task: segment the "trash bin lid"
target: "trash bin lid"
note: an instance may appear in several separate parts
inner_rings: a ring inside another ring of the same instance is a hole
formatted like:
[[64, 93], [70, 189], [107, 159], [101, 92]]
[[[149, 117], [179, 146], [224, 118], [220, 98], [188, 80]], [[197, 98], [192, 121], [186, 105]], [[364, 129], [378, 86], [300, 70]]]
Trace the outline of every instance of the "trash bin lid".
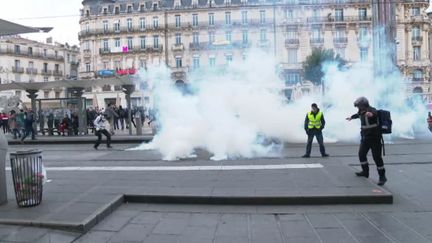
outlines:
[[40, 150], [35, 149], [33, 150], [21, 151], [17, 151], [13, 153], [10, 153], [11, 156], [18, 156], [33, 155], [40, 154], [43, 152]]

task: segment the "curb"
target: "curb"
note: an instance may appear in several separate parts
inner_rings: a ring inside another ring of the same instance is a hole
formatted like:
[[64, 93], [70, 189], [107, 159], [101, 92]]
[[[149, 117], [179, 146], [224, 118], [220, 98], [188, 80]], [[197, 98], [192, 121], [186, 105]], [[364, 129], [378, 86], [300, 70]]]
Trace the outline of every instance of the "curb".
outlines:
[[[20, 140], [8, 140], [8, 144], [11, 145], [27, 145], [48, 144], [94, 144], [97, 139], [95, 138], [97, 137], [92, 138], [88, 137], [82, 137], [82, 139], [81, 140], [77, 139], [72, 139], [74, 140], [69, 139], [43, 140], [25, 140], [24, 143], [21, 143]], [[137, 143], [146, 143], [152, 141], [153, 137], [154, 136], [145, 136], [147, 137], [129, 138], [120, 138], [116, 139], [115, 137], [111, 139], [111, 143], [114, 144], [118, 144], [122, 143], [127, 144], [132, 143], [136, 144]], [[103, 143], [106, 140], [102, 140]]]

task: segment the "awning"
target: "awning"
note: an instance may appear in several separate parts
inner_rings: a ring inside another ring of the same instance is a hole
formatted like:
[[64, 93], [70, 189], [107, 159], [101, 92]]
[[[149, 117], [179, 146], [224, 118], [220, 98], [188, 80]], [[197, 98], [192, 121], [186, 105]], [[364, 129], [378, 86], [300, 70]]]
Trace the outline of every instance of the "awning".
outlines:
[[0, 36], [8, 35], [12, 35], [28, 33], [44, 32], [48, 32], [52, 30], [52, 27], [30, 27], [18, 24], [1, 19], [0, 20]]

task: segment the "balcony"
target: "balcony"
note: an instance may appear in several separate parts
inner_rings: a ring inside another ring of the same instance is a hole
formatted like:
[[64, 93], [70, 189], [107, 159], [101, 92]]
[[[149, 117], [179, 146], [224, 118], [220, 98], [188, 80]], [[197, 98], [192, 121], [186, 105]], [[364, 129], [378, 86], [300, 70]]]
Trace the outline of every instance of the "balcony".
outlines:
[[156, 47], [152, 45], [151, 46], [139, 47], [124, 49], [119, 47], [117, 48], [101, 48], [99, 49], [99, 53], [101, 56], [110, 55], [123, 55], [128, 54], [145, 53], [154, 52], [161, 53], [163, 50], [163, 45], [159, 45]]
[[52, 74], [52, 70], [42, 69], [41, 71], [41, 75], [47, 76], [51, 76]]
[[422, 77], [413, 77], [412, 80], [414, 82], [423, 82], [424, 80], [424, 78]]
[[22, 67], [12, 67], [12, 72], [15, 73], [24, 73], [24, 68]]
[[346, 45], [348, 41], [347, 37], [336, 37], [338, 38], [334, 38], [333, 41], [335, 45]]
[[24, 57], [28, 57], [36, 59], [42, 59], [46, 60], [46, 59], [50, 60], [59, 61], [64, 61], [64, 57], [59, 55], [51, 54], [45, 54], [41, 52], [32, 51], [24, 50], [17, 51], [12, 48], [4, 48], [6, 49], [0, 48], [0, 54], [8, 55], [13, 56]]
[[297, 38], [288, 38], [290, 39], [286, 39], [285, 42], [285, 46], [288, 48], [293, 47], [297, 47], [299, 44], [299, 39]]
[[319, 23], [338, 22], [370, 22], [372, 21], [372, 17], [368, 16], [329, 16], [325, 17], [307, 17], [306, 20], [309, 23]]
[[59, 70], [54, 70], [53, 72], [53, 76], [63, 76], [63, 72]]
[[183, 51], [184, 49], [184, 45], [182, 44], [176, 44], [172, 46], [172, 51]]
[[311, 38], [310, 40], [310, 44], [315, 45], [322, 45], [324, 43], [324, 39], [322, 38]]
[[36, 75], [38, 73], [37, 69], [33, 68], [26, 68], [26, 73], [32, 75]]

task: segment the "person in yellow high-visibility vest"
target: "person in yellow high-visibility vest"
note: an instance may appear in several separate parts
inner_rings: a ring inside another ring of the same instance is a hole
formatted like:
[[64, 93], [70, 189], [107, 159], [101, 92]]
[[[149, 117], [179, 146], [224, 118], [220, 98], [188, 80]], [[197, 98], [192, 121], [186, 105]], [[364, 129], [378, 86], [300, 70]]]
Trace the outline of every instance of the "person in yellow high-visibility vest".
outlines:
[[327, 157], [329, 156], [325, 151], [322, 132], [325, 126], [325, 121], [323, 113], [318, 107], [316, 103], [311, 104], [311, 111], [307, 113], [304, 124], [304, 128], [308, 137], [307, 143], [306, 152], [302, 157], [305, 158], [309, 158], [311, 153], [313, 139], [315, 136], [319, 144], [321, 155], [323, 157]]

